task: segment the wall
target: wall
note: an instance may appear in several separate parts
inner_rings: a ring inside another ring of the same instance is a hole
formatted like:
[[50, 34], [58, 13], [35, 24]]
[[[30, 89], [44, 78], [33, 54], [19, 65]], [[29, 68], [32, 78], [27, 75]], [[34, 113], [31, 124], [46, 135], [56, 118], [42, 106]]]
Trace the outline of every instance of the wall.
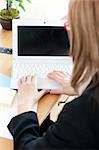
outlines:
[[[26, 0], [24, 0], [25, 2], [26, 13], [25, 11], [24, 13], [21, 9], [21, 17], [24, 18], [43, 18], [47, 19], [45, 18], [50, 19], [59, 19], [66, 15], [68, 11], [68, 4], [69, 0], [31, 0], [32, 2], [32, 4], [27, 3]], [[4, 0], [0, 0], [0, 9], [4, 7]]]

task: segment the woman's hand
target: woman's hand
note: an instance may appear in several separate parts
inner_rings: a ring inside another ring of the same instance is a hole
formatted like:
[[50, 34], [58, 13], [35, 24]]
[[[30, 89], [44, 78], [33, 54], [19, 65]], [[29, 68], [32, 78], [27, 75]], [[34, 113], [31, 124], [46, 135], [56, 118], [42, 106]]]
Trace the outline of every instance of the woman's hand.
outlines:
[[26, 76], [24, 77], [23, 77], [19, 80], [18, 85], [18, 112], [19, 114], [27, 111], [33, 111], [33, 107], [34, 103], [36, 103], [41, 97], [47, 93], [48, 93], [48, 90], [42, 90], [39, 92], [38, 93], [37, 86], [37, 77], [35, 76]]
[[71, 96], [77, 95], [77, 94], [71, 85], [71, 77], [68, 73], [64, 73], [60, 71], [54, 71], [50, 73], [49, 72], [48, 77], [56, 81], [61, 84], [63, 88], [61, 89], [56, 89], [50, 90], [50, 93], [53, 94], [65, 94]]

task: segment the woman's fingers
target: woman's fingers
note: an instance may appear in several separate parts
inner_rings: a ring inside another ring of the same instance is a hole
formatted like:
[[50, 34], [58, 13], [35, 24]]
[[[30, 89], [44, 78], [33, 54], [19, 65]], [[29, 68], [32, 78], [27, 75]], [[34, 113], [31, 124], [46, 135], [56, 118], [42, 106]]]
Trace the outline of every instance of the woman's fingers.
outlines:
[[49, 72], [48, 77], [56, 81], [61, 84], [63, 84], [63, 80], [62, 79], [64, 78], [56, 73], [50, 73]]
[[27, 76], [23, 76], [18, 82], [19, 87], [21, 84], [32, 84], [37, 90], [37, 78], [34, 74], [34, 76], [29, 75]]
[[35, 75], [33, 76], [31, 76], [31, 81], [33, 85], [34, 85], [36, 90], [37, 90], [37, 76]]
[[66, 74], [64, 72], [60, 71], [55, 71], [54, 69], [53, 73], [55, 73], [63, 77], [66, 77]]
[[32, 79], [32, 77], [33, 76], [30, 75], [26, 76], [26, 81], [27, 83], [31, 83]]
[[[71, 77], [69, 73], [67, 72], [63, 73], [65, 72], [59, 71], [55, 71], [55, 69], [52, 73], [51, 71], [52, 74], [56, 74], [62, 77], [67, 78], [65, 77], [70, 78]], [[50, 74], [51, 73], [49, 73], [49, 74]]]
[[24, 76], [20, 78], [19, 83], [22, 83], [20, 84], [27, 82], [25, 83], [30, 83], [31, 81], [31, 76], [29, 74], [28, 76]]
[[18, 85], [19, 87], [22, 83], [22, 80], [20, 78], [18, 81]]
[[24, 76], [21, 78], [21, 82], [24, 83], [26, 80], [26, 76]]
[[64, 85], [64, 83], [71, 79], [70, 75], [68, 73], [64, 73], [60, 71], [54, 71], [50, 73], [49, 72], [48, 77], [56, 81], [62, 85]]
[[18, 81], [18, 87], [20, 87], [23, 83], [24, 85], [25, 80], [26, 82], [26, 77], [22, 76], [24, 77], [21, 77]]

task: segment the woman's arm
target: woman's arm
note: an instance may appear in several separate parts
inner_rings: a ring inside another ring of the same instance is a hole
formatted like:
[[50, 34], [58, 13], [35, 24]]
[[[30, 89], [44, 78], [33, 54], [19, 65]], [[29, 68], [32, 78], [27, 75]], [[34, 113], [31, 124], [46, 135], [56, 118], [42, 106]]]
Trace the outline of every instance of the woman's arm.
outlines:
[[8, 126], [8, 127], [14, 138], [14, 142], [15, 150], [22, 149], [36, 150], [37, 149], [52, 149], [57, 148], [55, 149], [76, 148], [90, 148], [94, 147], [95, 149], [96, 140], [93, 133], [93, 129], [91, 128], [91, 124], [92, 120], [91, 119], [92, 115], [90, 103], [87, 101], [90, 101], [91, 100], [87, 98], [89, 97], [87, 96], [82, 97], [78, 98], [71, 102], [65, 105], [65, 106], [59, 116], [58, 119], [55, 124], [50, 126], [44, 135], [40, 136], [40, 129], [36, 113], [32, 112], [27, 112], [19, 115], [13, 118]]
[[32, 150], [37, 148], [41, 149], [39, 148], [51, 148], [52, 146], [48, 142], [46, 136], [44, 135], [41, 136], [41, 134], [40, 127], [38, 122], [37, 115], [35, 112], [29, 111], [31, 112], [26, 112], [17, 116], [13, 118], [12, 119], [8, 125], [8, 128], [12, 135], [14, 139], [14, 148], [15, 150], [24, 149], [24, 150], [26, 149], [31, 150], [32, 148]]

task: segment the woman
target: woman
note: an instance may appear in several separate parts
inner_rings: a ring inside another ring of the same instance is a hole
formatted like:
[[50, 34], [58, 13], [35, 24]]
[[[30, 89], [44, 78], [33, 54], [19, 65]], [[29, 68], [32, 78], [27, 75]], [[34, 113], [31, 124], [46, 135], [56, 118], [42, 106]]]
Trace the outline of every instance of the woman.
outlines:
[[67, 149], [71, 148], [93, 149], [99, 149], [99, 99], [98, 95], [99, 89], [99, 12], [98, 14], [99, 6], [99, 0], [71, 0], [70, 5], [69, 12], [70, 34], [70, 38], [71, 54], [73, 59], [74, 67], [71, 80], [67, 75], [62, 72], [58, 71], [53, 72], [48, 74], [48, 77], [54, 79], [58, 82], [62, 84], [63, 89], [59, 90], [60, 89], [52, 90], [51, 89], [50, 93], [58, 93], [58, 94], [62, 93], [66, 94], [71, 95], [79, 94], [78, 98], [74, 99], [73, 101], [66, 104], [60, 114], [56, 122], [51, 125], [45, 132], [44, 134], [41, 134], [36, 113], [32, 109], [33, 101], [37, 100], [48, 91], [44, 90], [37, 92], [37, 81], [36, 76], [32, 76], [23, 77], [19, 82], [19, 88], [18, 97], [19, 95], [18, 104], [18, 111], [19, 115], [13, 118], [9, 124], [8, 127], [14, 138], [14, 145], [15, 149]]

